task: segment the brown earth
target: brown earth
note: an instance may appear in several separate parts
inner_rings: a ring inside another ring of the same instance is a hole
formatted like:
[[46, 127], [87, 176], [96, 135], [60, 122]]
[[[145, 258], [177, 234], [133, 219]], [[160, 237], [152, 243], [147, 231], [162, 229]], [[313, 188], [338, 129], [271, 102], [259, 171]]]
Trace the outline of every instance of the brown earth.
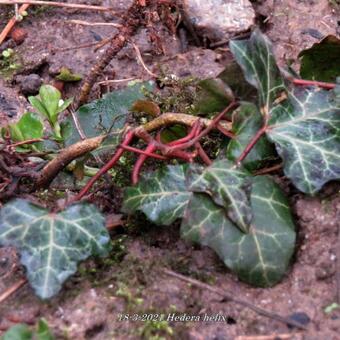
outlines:
[[[276, 178], [288, 195], [295, 215], [299, 241], [291, 268], [281, 283], [270, 289], [253, 288], [237, 280], [210, 249], [190, 245], [179, 239], [178, 225], [168, 228], [151, 225], [141, 216], [131, 219], [127, 228], [113, 233], [114, 250], [108, 259], [98, 260], [91, 259], [82, 264], [78, 273], [68, 281], [60, 294], [48, 302], [41, 302], [27, 285], [22, 288], [0, 306], [0, 327], [3, 331], [16, 322], [35, 324], [40, 317], [46, 318], [57, 339], [152, 339], [172, 338], [177, 339], [242, 339], [243, 335], [273, 335], [288, 334], [285, 339], [340, 339], [340, 308], [328, 314], [323, 309], [337, 300], [337, 280], [336, 272], [339, 249], [338, 235], [340, 204], [338, 183], [329, 183], [323, 191], [315, 197], [298, 194], [278, 172]], [[55, 49], [74, 47], [111, 36], [117, 31], [111, 27], [74, 25], [66, 22], [70, 20], [85, 20], [89, 22], [101, 22], [109, 18], [97, 13], [47, 7], [31, 10], [28, 18], [18, 25], [28, 32], [27, 38], [15, 50], [24, 66], [19, 72], [24, 75], [36, 73], [47, 83], [65, 65], [77, 73], [87, 74], [91, 66], [103, 52], [104, 47], [95, 53], [92, 47], [63, 52]], [[266, 21], [262, 28], [272, 41], [281, 66], [292, 60], [297, 68], [297, 55], [303, 49], [309, 47], [324, 35], [339, 33], [339, 8], [330, 1], [296, 0], [252, 1], [260, 19]], [[181, 53], [180, 41], [159, 23], [158, 31], [164, 48], [164, 55], [158, 55], [150, 43], [145, 29], [140, 29], [134, 39], [142, 52], [144, 61], [153, 72], [159, 72], [159, 64], [168, 73], [182, 77], [190, 74], [202, 78], [217, 75], [223, 68], [226, 51], [224, 46], [214, 50], [190, 46], [187, 52]], [[309, 316], [308, 331], [303, 332], [289, 328], [285, 324], [261, 316], [245, 308], [222, 299], [209, 291], [203, 291], [162, 273], [163, 266], [229, 291], [235, 296], [287, 317], [299, 312]], [[22, 93], [22, 83], [0, 79], [0, 117], [2, 123], [20, 116], [29, 106]], [[146, 79], [150, 77], [138, 63], [133, 48], [129, 45], [112, 61], [99, 80], [110, 79], [115, 71], [115, 79], [135, 78]], [[228, 317], [226, 322], [180, 322], [156, 323], [137, 321], [119, 321], [120, 315], [142, 315], [147, 313], [170, 315], [213, 315], [220, 314]], [[15, 250], [3, 247], [0, 251], [0, 292], [4, 291], [23, 276]], [[106, 87], [95, 86], [92, 97], [125, 85], [119, 83]], [[80, 84], [70, 84], [63, 90], [66, 97], [76, 94]], [[0, 29], [9, 17], [7, 7], [0, 7]], [[126, 7], [128, 2], [115, 2], [117, 6]], [[87, 3], [102, 4], [101, 0]]]

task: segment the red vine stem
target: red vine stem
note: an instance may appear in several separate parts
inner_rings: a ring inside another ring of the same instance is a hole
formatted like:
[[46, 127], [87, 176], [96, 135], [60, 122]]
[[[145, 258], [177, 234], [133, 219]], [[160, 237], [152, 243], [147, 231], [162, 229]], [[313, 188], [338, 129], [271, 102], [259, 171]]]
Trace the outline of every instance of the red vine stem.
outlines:
[[265, 123], [265, 124], [254, 136], [248, 144], [242, 153], [237, 160], [237, 164], [240, 165], [240, 164], [246, 157], [258, 141], [265, 132], [266, 132], [267, 128], [267, 123]]
[[79, 200], [83, 198], [83, 197], [92, 187], [95, 182], [104, 174], [113, 167], [120, 158], [124, 152], [125, 151], [123, 147], [123, 146], [127, 146], [132, 140], [134, 136], [134, 132], [133, 131], [129, 131], [126, 135], [123, 142], [122, 142], [121, 146], [119, 146], [116, 152], [109, 162], [104, 165], [96, 174], [96, 175], [92, 177], [79, 193], [75, 197], [75, 198], [71, 200], [71, 204], [72, 203]]
[[212, 164], [212, 161], [206, 153], [203, 148], [199, 142], [198, 141], [195, 145], [197, 150], [198, 150], [198, 154], [205, 164], [208, 165], [208, 166]]
[[126, 145], [121, 145], [121, 147], [125, 150], [141, 154], [150, 157], [162, 160], [167, 160], [168, 158], [164, 156], [153, 153], [150, 153], [133, 147]]
[[294, 85], [311, 86], [318, 86], [327, 89], [334, 89], [336, 85], [337, 84], [324, 82], [318, 81], [306, 80], [302, 79], [298, 79], [294, 78], [292, 81]]
[[[148, 157], [149, 156], [145, 154], [141, 154], [137, 160], [133, 169], [132, 176], [132, 184], [134, 185], [138, 183], [139, 176], [142, 166]], [[147, 147], [145, 150], [145, 151], [147, 154], [151, 153], [156, 150], [156, 147], [154, 143], [152, 141]]]
[[205, 137], [211, 130], [217, 126], [219, 121], [224, 117], [224, 115], [231, 111], [231, 110], [236, 108], [236, 107], [240, 104], [235, 101], [233, 101], [220, 113], [216, 116], [214, 118], [208, 126], [194, 138], [187, 142], [179, 145], [172, 146], [169, 151], [171, 152], [175, 150], [183, 149], [188, 148], [194, 145], [203, 137]]

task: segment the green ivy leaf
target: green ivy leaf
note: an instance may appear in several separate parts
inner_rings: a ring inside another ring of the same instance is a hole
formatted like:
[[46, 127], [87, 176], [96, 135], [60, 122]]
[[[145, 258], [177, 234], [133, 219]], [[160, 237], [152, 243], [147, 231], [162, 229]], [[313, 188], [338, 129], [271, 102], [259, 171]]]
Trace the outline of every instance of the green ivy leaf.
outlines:
[[138, 210], [142, 211], [152, 222], [162, 225], [169, 225], [182, 216], [187, 203], [191, 195], [188, 191], [185, 178], [185, 174], [187, 167], [184, 165], [178, 165], [176, 166], [169, 166], [147, 174], [139, 181], [138, 185], [132, 187], [128, 187], [125, 191], [124, 198], [123, 211], [129, 213], [133, 213]]
[[250, 188], [250, 178], [248, 173], [241, 169], [236, 168], [233, 162], [226, 160], [221, 160], [215, 161], [209, 167], [205, 168], [201, 166], [193, 164], [188, 172], [188, 179], [190, 183], [189, 190], [196, 192], [205, 193], [209, 194], [217, 205], [224, 207], [228, 216], [242, 231], [247, 232], [252, 218], [252, 215], [249, 198]]
[[315, 80], [329, 82], [334, 82], [337, 76], [340, 76], [340, 64], [339, 60], [340, 56], [340, 41], [336, 36], [329, 35], [323, 39], [319, 42], [315, 44], [310, 48], [302, 51], [299, 55], [301, 58], [301, 63], [300, 74], [303, 79]]
[[21, 254], [21, 263], [26, 267], [28, 280], [34, 289], [37, 295], [44, 299], [49, 298], [58, 293], [63, 282], [76, 271], [77, 262], [85, 259], [91, 255], [106, 255], [110, 247], [110, 239], [105, 226], [104, 218], [94, 205], [84, 204], [74, 205], [59, 213], [49, 213], [47, 210], [22, 199], [16, 199], [4, 205], [0, 212], [0, 244], [4, 246], [15, 246]]
[[[96, 100], [80, 107], [77, 113], [79, 124], [84, 133], [87, 138], [93, 137], [111, 132], [113, 133], [110, 137], [106, 138], [101, 147], [96, 152], [113, 152], [115, 148], [120, 142], [122, 130], [125, 124], [129, 110], [136, 100], [144, 98], [144, 89], [150, 90], [153, 86], [153, 82], [144, 82], [142, 83], [137, 83], [131, 86], [106, 94], [102, 99]], [[81, 139], [77, 128], [76, 127], [72, 118], [68, 118], [64, 124], [63, 136], [67, 146], [75, 143]], [[67, 127], [65, 130], [65, 124]]]
[[272, 110], [267, 135], [270, 140], [274, 142], [278, 153], [284, 161], [284, 171], [286, 176], [291, 179], [295, 186], [304, 193], [315, 194], [326, 182], [340, 178], [340, 107], [332, 98], [332, 94], [328, 91], [312, 88], [304, 88], [300, 87], [289, 93], [289, 100], [277, 106]]
[[251, 35], [250, 39], [239, 41], [230, 41], [229, 47], [236, 60], [241, 67], [248, 82], [258, 89], [259, 99], [262, 114], [268, 115], [270, 109], [275, 101], [285, 89], [285, 86], [279, 69], [276, 63], [274, 55], [272, 51], [272, 45], [268, 38], [257, 29]]
[[[243, 102], [239, 108], [233, 113], [232, 120], [232, 131], [235, 135], [235, 138], [230, 140], [228, 145], [226, 154], [227, 158], [233, 161], [236, 161], [253, 137], [263, 125], [263, 118], [255, 105], [251, 103]], [[266, 136], [262, 136], [247, 156], [243, 161], [242, 164], [247, 170], [251, 171], [256, 170], [264, 166], [266, 162], [275, 158], [275, 149], [272, 143], [269, 142]]]
[[181, 227], [181, 234], [185, 239], [211, 247], [223, 260], [227, 267], [237, 274], [241, 280], [256, 286], [264, 287], [271, 286], [281, 280], [288, 267], [295, 246], [295, 234], [293, 221], [287, 200], [278, 186], [268, 177], [254, 177], [251, 195], [251, 204], [253, 211], [253, 219], [248, 233], [244, 233], [231, 222], [225, 215], [224, 209], [218, 206], [205, 194], [194, 194], [188, 204]]
[[31, 340], [33, 335], [32, 332], [26, 324], [18, 324], [13, 326], [2, 336], [2, 340]]
[[221, 111], [234, 99], [233, 94], [229, 86], [219, 78], [214, 79], [207, 79], [200, 81], [197, 85], [198, 89], [197, 94], [197, 98], [194, 104], [194, 112], [203, 115], [207, 115]]

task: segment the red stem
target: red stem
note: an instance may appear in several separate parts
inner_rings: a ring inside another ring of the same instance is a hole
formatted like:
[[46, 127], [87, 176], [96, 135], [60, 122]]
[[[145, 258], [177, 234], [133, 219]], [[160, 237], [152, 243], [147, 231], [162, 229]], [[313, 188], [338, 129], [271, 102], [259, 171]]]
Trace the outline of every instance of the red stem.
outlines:
[[167, 160], [168, 158], [164, 156], [153, 153], [149, 153], [145, 151], [139, 149], [126, 145], [121, 145], [121, 147], [125, 150], [133, 152], [140, 154], [147, 155], [145, 156], [151, 157], [162, 160]]
[[327, 89], [331, 89], [335, 88], [336, 84], [332, 83], [322, 82], [318, 81], [306, 80], [302, 79], [298, 79], [294, 78], [292, 82], [296, 85], [309, 86], [318, 86]]
[[123, 142], [121, 146], [119, 146], [116, 152], [109, 162], [106, 163], [96, 174], [96, 175], [91, 178], [80, 192], [71, 200], [71, 204], [72, 203], [81, 199], [92, 187], [95, 182], [103, 175], [109, 170], [113, 167], [120, 158], [124, 152], [125, 151], [123, 147], [128, 145], [132, 140], [134, 136], [134, 132], [133, 131], [129, 131], [126, 135]]
[[226, 136], [232, 139], [236, 138], [235, 137], [235, 135], [231, 132], [227, 130], [219, 124], [216, 125], [218, 126], [216, 126], [219, 131]]
[[223, 111], [216, 116], [214, 118], [208, 126], [194, 138], [187, 142], [179, 145], [177, 145], [170, 147], [170, 151], [171, 151], [188, 148], [192, 146], [197, 142], [203, 137], [207, 135], [218, 123], [223, 117], [223, 116], [231, 110], [235, 108], [240, 104], [234, 101], [228, 105]]
[[[133, 169], [132, 176], [132, 184], [134, 185], [138, 183], [139, 175], [142, 167], [144, 163], [148, 157], [146, 154], [141, 154], [137, 160]], [[145, 150], [145, 151], [147, 154], [152, 153], [156, 150], [156, 147], [154, 143], [152, 141], [147, 147]]]
[[248, 144], [242, 153], [237, 160], [237, 164], [239, 165], [246, 157], [257, 142], [266, 131], [267, 129], [267, 124], [265, 124], [254, 136]]
[[172, 146], [179, 145], [191, 140], [193, 138], [197, 135], [197, 131], [199, 130], [200, 124], [199, 119], [193, 124], [192, 128], [187, 136], [184, 137], [169, 143], [167, 143], [168, 146]]
[[198, 154], [205, 164], [208, 165], [208, 166], [212, 164], [212, 161], [206, 153], [203, 148], [199, 142], [198, 141], [195, 145], [197, 150], [198, 150]]

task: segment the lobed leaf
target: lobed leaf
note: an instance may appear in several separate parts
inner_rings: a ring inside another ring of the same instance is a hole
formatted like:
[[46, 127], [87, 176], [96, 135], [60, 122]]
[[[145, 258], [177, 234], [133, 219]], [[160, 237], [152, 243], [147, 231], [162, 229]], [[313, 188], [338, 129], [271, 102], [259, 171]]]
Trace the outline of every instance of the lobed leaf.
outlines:
[[332, 99], [332, 94], [328, 91], [312, 88], [300, 88], [295, 89], [288, 94], [288, 100], [274, 108], [271, 113], [267, 135], [271, 141], [275, 143], [277, 152], [283, 160], [284, 164], [284, 171], [286, 176], [291, 179], [294, 185], [303, 192], [313, 194], [317, 192], [326, 182], [340, 178], [340, 106], [336, 101]]
[[109, 236], [105, 226], [104, 218], [94, 205], [80, 204], [74, 205], [57, 214], [53, 214], [42, 208], [22, 199], [16, 199], [4, 205], [0, 212], [0, 244], [4, 246], [15, 246], [21, 254], [21, 263], [26, 267], [28, 280], [34, 289], [37, 295], [44, 299], [52, 297], [60, 290], [63, 282], [76, 271], [77, 262], [85, 259], [91, 255], [106, 255], [110, 247]]
[[[251, 103], [243, 102], [239, 108], [233, 113], [232, 122], [232, 131], [235, 135], [235, 138], [230, 140], [227, 148], [226, 155], [229, 160], [236, 161], [242, 153], [253, 137], [263, 126], [263, 118], [255, 105]], [[275, 158], [276, 157], [274, 145], [269, 142], [266, 136], [262, 136], [252, 149], [245, 159], [243, 160], [242, 164], [248, 171], [256, 170], [264, 166], [266, 162]]]
[[295, 246], [295, 234], [293, 221], [287, 200], [278, 186], [268, 177], [254, 177], [251, 195], [251, 204], [253, 211], [253, 219], [248, 233], [244, 233], [238, 228], [226, 217], [224, 209], [215, 204], [208, 195], [195, 193], [189, 201], [181, 227], [182, 238], [208, 246], [215, 250], [223, 260], [227, 267], [237, 274], [241, 280], [256, 286], [264, 287], [271, 286], [281, 280], [288, 267]]
[[274, 55], [272, 51], [272, 45], [268, 38], [257, 29], [251, 35], [250, 39], [238, 41], [234, 40], [229, 42], [230, 49], [234, 57], [242, 69], [246, 79], [249, 83], [258, 89], [259, 100], [262, 114], [267, 115], [269, 112], [275, 101], [285, 89], [285, 86], [279, 69], [276, 63]]
[[132, 213], [138, 210], [143, 212], [152, 222], [163, 225], [169, 225], [179, 218], [183, 216], [184, 210], [191, 195], [187, 188], [185, 176], [187, 166], [183, 165], [167, 166], [144, 176], [136, 186], [132, 187], [128, 187], [125, 191], [124, 197], [123, 212]]
[[[81, 130], [82, 130], [87, 138], [89, 138], [105, 134], [112, 132], [112, 133], [103, 143], [98, 151], [102, 152], [109, 151], [111, 154], [120, 142], [122, 130], [126, 122], [128, 112], [135, 101], [144, 98], [143, 90], [146, 88], [151, 89], [154, 83], [150, 82], [144, 82], [142, 83], [138, 83], [131, 86], [104, 95], [102, 99], [96, 100], [88, 104], [81, 106], [77, 112], [77, 116]], [[72, 118], [68, 118], [64, 124], [63, 135], [67, 146], [75, 143], [81, 139], [80, 134]]]
[[206, 168], [196, 165], [191, 165], [188, 174], [190, 184], [189, 189], [194, 192], [206, 193], [211, 196], [211, 197], [216, 204], [224, 208], [228, 216], [243, 232], [247, 232], [252, 218], [252, 215], [249, 198], [250, 180], [249, 174], [244, 170], [235, 167], [233, 162], [226, 160], [219, 160], [213, 162], [210, 166]]

